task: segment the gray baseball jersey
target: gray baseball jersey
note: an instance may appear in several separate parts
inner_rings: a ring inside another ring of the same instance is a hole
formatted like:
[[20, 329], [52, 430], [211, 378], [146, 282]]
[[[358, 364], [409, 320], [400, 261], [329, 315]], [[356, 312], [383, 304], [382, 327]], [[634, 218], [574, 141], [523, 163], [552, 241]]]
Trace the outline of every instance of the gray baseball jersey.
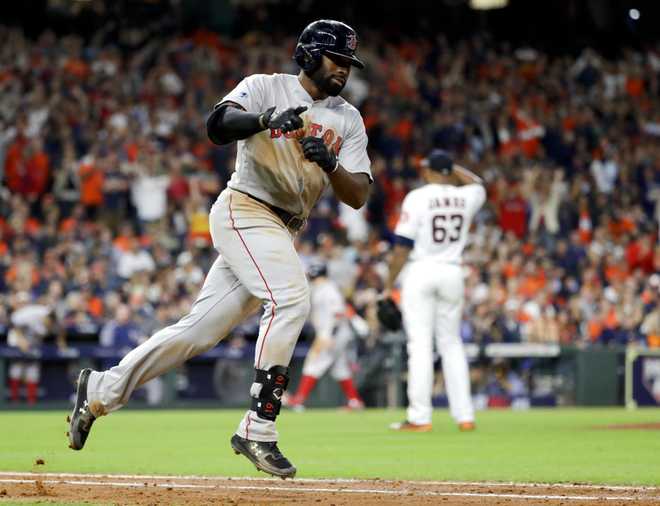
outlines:
[[249, 112], [260, 113], [275, 105], [277, 113], [289, 108], [305, 106], [309, 109], [300, 115], [304, 123], [303, 131], [283, 133], [276, 130], [265, 130], [237, 143], [236, 170], [229, 183], [229, 187], [247, 193], [299, 216], [307, 217], [328, 183], [328, 177], [316, 164], [305, 159], [298, 138], [309, 135], [322, 138], [326, 144], [338, 154], [339, 163], [348, 171], [355, 173], [364, 172], [371, 178], [370, 163], [366, 149], [368, 141], [360, 112], [341, 97], [330, 97], [320, 100], [314, 100], [301, 85], [297, 76], [285, 74], [255, 74], [245, 78], [219, 102], [235, 102]]

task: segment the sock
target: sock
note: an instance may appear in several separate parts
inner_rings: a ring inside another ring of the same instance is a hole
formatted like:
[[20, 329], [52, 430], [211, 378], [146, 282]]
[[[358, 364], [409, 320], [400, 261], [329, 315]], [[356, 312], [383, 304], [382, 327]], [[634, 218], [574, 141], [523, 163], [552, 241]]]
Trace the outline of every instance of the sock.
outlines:
[[27, 400], [29, 404], [35, 404], [37, 400], [38, 392], [38, 383], [34, 382], [28, 382], [27, 385]]
[[10, 396], [10, 400], [14, 402], [18, 401], [19, 397], [20, 387], [20, 383], [21, 383], [19, 379], [9, 379]]
[[341, 388], [348, 400], [354, 399], [362, 401], [359, 394], [356, 389], [354, 384], [352, 378], [349, 378], [339, 381]]
[[314, 388], [318, 380], [317, 378], [307, 375], [302, 375], [299, 386], [294, 398], [295, 398], [296, 402], [304, 403], [311, 392]]

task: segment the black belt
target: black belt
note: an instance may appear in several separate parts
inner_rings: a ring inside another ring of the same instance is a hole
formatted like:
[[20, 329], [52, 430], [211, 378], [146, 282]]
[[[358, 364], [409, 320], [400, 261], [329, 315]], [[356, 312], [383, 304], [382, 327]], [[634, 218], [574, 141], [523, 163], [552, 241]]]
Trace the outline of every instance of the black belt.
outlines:
[[262, 204], [269, 208], [272, 211], [282, 220], [286, 227], [294, 231], [298, 231], [304, 227], [307, 220], [299, 217], [279, 207], [273, 205], [246, 192], [232, 188], [232, 190], [237, 191]]

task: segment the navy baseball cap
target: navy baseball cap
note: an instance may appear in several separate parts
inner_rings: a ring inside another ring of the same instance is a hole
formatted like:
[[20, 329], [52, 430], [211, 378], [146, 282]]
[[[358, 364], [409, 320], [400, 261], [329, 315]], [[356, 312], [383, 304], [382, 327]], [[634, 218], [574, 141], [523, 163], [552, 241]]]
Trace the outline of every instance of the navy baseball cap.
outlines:
[[441, 149], [433, 149], [429, 155], [421, 161], [422, 166], [445, 175], [452, 173], [453, 159], [449, 153]]

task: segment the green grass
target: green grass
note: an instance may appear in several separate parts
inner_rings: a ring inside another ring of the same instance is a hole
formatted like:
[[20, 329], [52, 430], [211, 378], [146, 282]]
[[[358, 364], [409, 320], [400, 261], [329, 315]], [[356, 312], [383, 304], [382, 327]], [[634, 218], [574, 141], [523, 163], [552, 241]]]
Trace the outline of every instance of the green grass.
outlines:
[[[369, 410], [362, 413], [346, 413], [333, 410], [309, 410], [303, 413], [286, 412], [279, 418], [280, 447], [299, 469], [298, 477], [325, 477], [479, 481], [578, 482], [645, 485], [660, 485], [660, 432], [638, 430], [596, 430], [595, 425], [660, 422], [660, 410], [626, 411], [622, 409], [551, 409], [523, 411], [490, 411], [478, 413], [478, 430], [473, 433], [459, 433], [445, 410], [435, 411], [434, 432], [422, 434], [395, 433], [387, 429], [388, 423], [405, 418], [403, 411]], [[75, 452], [67, 448], [65, 412], [0, 412], [0, 470], [7, 471], [243, 476], [261, 476], [246, 459], [234, 455], [229, 446], [229, 440], [243, 412], [224, 410], [158, 411], [126, 410], [98, 420], [84, 451]], [[45, 460], [45, 465], [34, 465], [37, 458]]]

